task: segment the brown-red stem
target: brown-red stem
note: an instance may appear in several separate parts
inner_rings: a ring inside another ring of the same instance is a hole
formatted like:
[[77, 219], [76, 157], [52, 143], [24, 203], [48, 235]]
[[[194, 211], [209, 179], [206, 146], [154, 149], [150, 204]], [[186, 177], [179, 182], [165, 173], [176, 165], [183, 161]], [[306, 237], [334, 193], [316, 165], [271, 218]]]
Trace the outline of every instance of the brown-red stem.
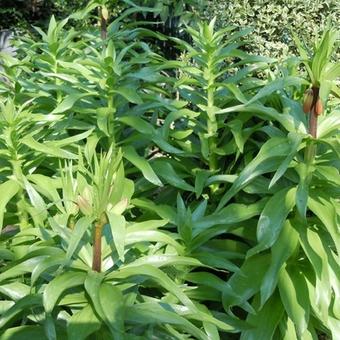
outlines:
[[[318, 116], [316, 112], [316, 103], [319, 97], [319, 88], [317, 87], [312, 87], [313, 95], [313, 99], [311, 107], [311, 110], [309, 114], [309, 126], [308, 131], [310, 135], [314, 138], [317, 138], [317, 128]], [[308, 145], [305, 152], [305, 161], [309, 164], [313, 162], [315, 155], [316, 150], [315, 149], [315, 143]]]
[[101, 32], [101, 36], [102, 40], [105, 40], [107, 36], [107, 22], [106, 18], [104, 18], [102, 13], [102, 9], [101, 6], [99, 10], [100, 12], [100, 20]]
[[313, 97], [312, 108], [310, 113], [309, 128], [309, 133], [314, 137], [312, 138], [317, 138], [317, 120], [318, 116], [316, 112], [316, 104], [319, 97], [319, 88], [317, 87], [313, 87], [312, 89], [313, 93]]
[[102, 229], [106, 222], [106, 217], [105, 213], [102, 213], [101, 218], [96, 221], [94, 226], [93, 243], [93, 255], [92, 270], [94, 271], [101, 272], [101, 255], [102, 251], [101, 247]]

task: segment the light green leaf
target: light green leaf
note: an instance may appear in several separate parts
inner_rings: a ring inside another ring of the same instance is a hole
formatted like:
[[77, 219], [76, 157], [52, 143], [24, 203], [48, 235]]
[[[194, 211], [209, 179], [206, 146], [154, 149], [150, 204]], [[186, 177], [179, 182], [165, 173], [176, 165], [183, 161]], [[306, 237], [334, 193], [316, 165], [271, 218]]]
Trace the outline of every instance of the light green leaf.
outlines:
[[334, 110], [331, 114], [323, 116], [321, 118], [318, 125], [318, 138], [325, 138], [337, 135], [339, 133], [340, 127], [340, 110]]
[[86, 273], [80, 272], [66, 272], [54, 278], [46, 287], [43, 294], [43, 303], [46, 313], [51, 313], [53, 310], [59, 298], [63, 292], [70, 288], [76, 287], [82, 285], [84, 282], [86, 277]]
[[275, 293], [271, 298], [256, 314], [248, 314], [247, 320], [253, 327], [252, 329], [244, 331], [241, 335], [240, 340], [250, 340], [269, 339], [273, 339], [274, 333], [282, 317], [284, 311], [282, 305], [280, 298]]
[[285, 160], [282, 162], [272, 178], [270, 183], [269, 185], [269, 189], [274, 186], [275, 183], [283, 176], [294, 157], [297, 153], [303, 137], [302, 135], [294, 133], [289, 133], [288, 138], [289, 144], [291, 145], [291, 149]]
[[257, 227], [257, 234], [258, 244], [248, 252], [247, 256], [251, 256], [271, 247], [276, 241], [280, 233], [287, 216], [295, 204], [295, 198], [296, 188], [289, 188], [281, 190], [272, 196], [266, 204], [260, 216]]
[[0, 333], [1, 340], [25, 340], [29, 339], [40, 340], [46, 340], [46, 337], [44, 329], [42, 326], [34, 326], [30, 325], [32, 326], [19, 326], [11, 328], [9, 328], [2, 333]]
[[127, 320], [134, 323], [147, 325], [154, 324], [169, 324], [181, 326], [183, 328], [193, 335], [195, 339], [202, 340], [208, 340], [208, 338], [200, 329], [190, 322], [183, 317], [175, 313], [168, 309], [166, 309], [159, 304], [155, 303], [139, 303], [127, 308], [126, 313]]
[[288, 77], [281, 78], [271, 81], [256, 94], [252, 99], [248, 101], [247, 105], [248, 105], [262, 98], [267, 97], [274, 92], [279, 91], [277, 90], [282, 90], [288, 87], [293, 86], [297, 88], [300, 88], [302, 84], [309, 84], [305, 80], [299, 77], [287, 76]]
[[53, 268], [63, 264], [65, 261], [65, 254], [60, 254], [62, 255], [57, 255], [49, 256], [41, 260], [34, 268], [31, 275], [31, 285], [33, 286], [42, 273], [49, 269]]
[[332, 203], [331, 199], [324, 194], [318, 193], [317, 191], [313, 191], [311, 194], [308, 202], [308, 206], [313, 213], [319, 218], [326, 228], [331, 236], [338, 253], [340, 255], [340, 235], [339, 216], [334, 205]]
[[145, 135], [149, 136], [153, 134], [155, 130], [154, 131], [154, 127], [150, 124], [146, 122], [146, 121], [139, 117], [133, 116], [123, 116], [125, 117], [120, 117], [118, 120], [125, 124], [130, 126], [137, 130], [139, 132]]
[[15, 301], [20, 299], [30, 294], [30, 286], [27, 285], [17, 281], [12, 283], [4, 284], [0, 285], [0, 293], [10, 298]]
[[104, 313], [106, 323], [110, 330], [114, 340], [124, 340], [124, 302], [123, 295], [117, 287], [107, 283], [104, 283], [100, 285], [99, 298], [101, 305], [102, 309]]
[[40, 224], [43, 225], [43, 221], [47, 218], [47, 206], [44, 201], [42, 197], [40, 195], [35, 189], [30, 182], [29, 183], [25, 177], [23, 178], [24, 186], [29, 197], [30, 201], [32, 205], [36, 210], [37, 212], [37, 220], [40, 221]]
[[65, 112], [72, 109], [76, 102], [82, 98], [86, 97], [87, 96], [92, 96], [97, 94], [93, 92], [91, 93], [83, 93], [73, 94], [67, 95], [63, 101], [59, 104], [57, 106], [51, 113], [52, 114], [56, 114]]
[[247, 310], [252, 310], [249, 305], [247, 307], [247, 300], [259, 291], [262, 284], [264, 275], [267, 269], [270, 262], [270, 256], [267, 254], [259, 254], [246, 259], [238, 272], [234, 273], [227, 283], [224, 289], [222, 297], [222, 301], [224, 308], [228, 309], [233, 306], [246, 304], [244, 305], [249, 309]]
[[89, 230], [94, 219], [91, 217], [84, 216], [86, 217], [81, 217], [76, 223], [73, 230], [72, 231], [71, 236], [69, 240], [66, 256], [66, 260], [69, 261], [72, 257], [74, 253], [79, 245], [80, 242], [87, 230]]
[[150, 255], [142, 257], [130, 263], [123, 268], [133, 267], [143, 265], [150, 265], [154, 266], [158, 268], [166, 266], [190, 266], [197, 267], [201, 266], [204, 267], [204, 264], [198, 260], [192, 257], [179, 256], [175, 255], [164, 254], [160, 255]]
[[139, 169], [142, 173], [145, 179], [154, 184], [158, 186], [163, 186], [163, 185], [159, 178], [156, 174], [147, 160], [140, 156], [138, 154], [132, 146], [126, 146], [128, 147], [123, 147], [123, 154], [124, 158], [125, 158]]
[[299, 338], [306, 331], [309, 321], [310, 305], [308, 293], [308, 288], [303, 274], [300, 270], [293, 268], [289, 269], [283, 268], [280, 272], [279, 281], [278, 285], [281, 298], [286, 311], [288, 315], [292, 320], [295, 324], [298, 336]]
[[111, 211], [107, 211], [107, 215], [111, 229], [113, 239], [114, 243], [115, 246], [120, 259], [124, 262], [125, 234], [126, 236], [126, 221], [124, 217], [125, 216], [115, 214], [115, 213]]
[[12, 180], [10, 180], [1, 184], [0, 185], [0, 192], [2, 193], [0, 196], [0, 234], [3, 226], [3, 220], [6, 206], [11, 199], [16, 195], [20, 187], [18, 183]]
[[4, 329], [2, 328], [8, 323], [14, 319], [21, 313], [25, 310], [28, 309], [41, 305], [41, 295], [35, 294], [37, 295], [31, 294], [33, 295], [28, 295], [22, 298], [18, 301], [9, 309], [2, 315], [1, 314], [0, 323], [0, 329]]
[[89, 335], [100, 329], [101, 323], [94, 312], [90, 304], [88, 304], [82, 309], [78, 312], [72, 315], [68, 321], [67, 328], [68, 340], [83, 340], [87, 339]]
[[174, 237], [170, 234], [167, 234], [164, 232], [152, 230], [146, 230], [144, 231], [139, 231], [127, 232], [125, 241], [126, 245], [134, 244], [140, 242], [158, 242], [171, 245], [180, 253], [182, 253], [184, 249], [179, 243], [175, 241]]
[[20, 276], [26, 273], [28, 273], [32, 272], [35, 267], [39, 264], [42, 259], [46, 258], [46, 254], [44, 257], [44, 255], [42, 256], [37, 256], [26, 260], [20, 263], [19, 263], [12, 267], [6, 270], [0, 274], [0, 282], [1, 282], [9, 278], [12, 278]]
[[163, 272], [159, 269], [148, 265], [143, 265], [136, 267], [122, 268], [119, 270], [111, 273], [106, 276], [106, 279], [116, 279], [120, 278], [124, 279], [133, 276], [143, 276], [147, 277], [151, 279], [178, 298], [179, 302], [180, 301], [192, 311], [196, 311], [197, 310], [193, 303], [176, 283], [172, 280]]
[[272, 246], [271, 251], [271, 262], [269, 267], [264, 277], [261, 287], [261, 308], [273, 293], [277, 285], [279, 278], [279, 273], [281, 269], [284, 264], [294, 252], [298, 244], [298, 234], [296, 230], [292, 227], [289, 220], [287, 220], [284, 225], [284, 226], [276, 243]]
[[261, 148], [258, 154], [244, 169], [239, 176], [234, 182], [231, 187], [224, 195], [221, 199], [217, 209], [217, 211], [224, 207], [232, 197], [246, 186], [253, 180], [257, 177], [265, 173], [273, 171], [281, 164], [283, 159], [288, 155], [291, 150], [291, 148], [286, 138], [278, 137], [273, 137], [264, 144]]
[[43, 154], [54, 156], [60, 158], [73, 159], [77, 159], [78, 157], [77, 155], [65, 150], [61, 149], [57, 147], [52, 144], [47, 144], [41, 143], [35, 140], [31, 135], [27, 135], [20, 141], [24, 144], [30, 148]]

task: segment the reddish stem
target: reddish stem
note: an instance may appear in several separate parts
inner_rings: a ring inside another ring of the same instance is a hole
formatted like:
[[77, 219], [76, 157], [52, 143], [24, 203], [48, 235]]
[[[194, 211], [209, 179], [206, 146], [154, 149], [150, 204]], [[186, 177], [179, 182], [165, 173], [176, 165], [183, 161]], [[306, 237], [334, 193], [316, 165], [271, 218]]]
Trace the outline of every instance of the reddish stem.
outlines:
[[100, 219], [95, 222], [93, 240], [93, 255], [92, 270], [99, 272], [101, 272], [101, 254], [102, 250], [101, 247], [102, 229], [106, 222], [106, 218], [105, 213], [103, 213]]
[[100, 18], [101, 32], [101, 36], [102, 40], [105, 40], [107, 36], [107, 20], [103, 17], [102, 12], [102, 8], [100, 8]]
[[315, 87], [312, 88], [313, 93], [313, 97], [312, 108], [310, 114], [309, 129], [309, 133], [314, 137], [312, 138], [317, 138], [317, 122], [318, 116], [316, 113], [316, 103], [319, 97], [319, 88]]
[[[309, 134], [313, 136], [312, 137], [316, 139], [317, 137], [317, 124], [318, 116], [316, 113], [316, 103], [319, 97], [319, 88], [317, 87], [312, 87], [313, 95], [313, 99], [311, 109], [311, 111], [309, 115]], [[309, 145], [308, 145], [305, 151], [305, 161], [310, 164], [313, 162], [316, 152], [315, 145], [314, 143]]]

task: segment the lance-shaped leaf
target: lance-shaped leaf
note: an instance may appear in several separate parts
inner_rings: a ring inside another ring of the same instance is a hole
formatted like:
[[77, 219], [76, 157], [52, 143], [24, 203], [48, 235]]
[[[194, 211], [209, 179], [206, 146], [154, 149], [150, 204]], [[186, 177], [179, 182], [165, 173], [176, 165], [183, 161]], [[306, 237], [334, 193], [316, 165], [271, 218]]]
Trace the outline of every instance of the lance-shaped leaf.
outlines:
[[222, 209], [228, 202], [233, 196], [241, 190], [253, 180], [257, 177], [265, 173], [273, 171], [278, 168], [284, 158], [288, 155], [291, 150], [291, 146], [286, 138], [278, 137], [274, 137], [267, 141], [261, 148], [258, 154], [244, 169], [239, 176], [234, 182], [231, 187], [224, 195], [221, 199], [217, 209], [218, 210]]
[[280, 233], [287, 216], [295, 204], [295, 199], [296, 187], [292, 188], [284, 189], [275, 194], [266, 204], [260, 216], [257, 227], [257, 233], [258, 245], [253, 248], [249, 251], [247, 255], [251, 256], [264, 250], [272, 246], [276, 241]]
[[11, 199], [16, 195], [20, 187], [20, 185], [16, 182], [12, 180], [10, 180], [1, 184], [0, 185], [0, 193], [1, 191], [0, 200], [0, 232], [1, 232], [3, 225], [3, 220], [6, 206]]

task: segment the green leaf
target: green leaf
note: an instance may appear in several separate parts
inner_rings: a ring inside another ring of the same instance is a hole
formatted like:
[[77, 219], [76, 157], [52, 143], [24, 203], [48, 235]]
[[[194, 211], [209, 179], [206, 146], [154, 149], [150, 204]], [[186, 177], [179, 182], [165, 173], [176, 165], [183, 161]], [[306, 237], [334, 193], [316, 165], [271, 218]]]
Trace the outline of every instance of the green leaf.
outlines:
[[294, 206], [295, 204], [295, 198], [296, 188], [287, 188], [282, 190], [281, 190], [272, 196], [266, 204], [260, 216], [257, 227], [257, 234], [258, 244], [248, 252], [247, 256], [251, 256], [271, 247], [276, 241], [280, 233], [287, 216]]
[[71, 260], [71, 259], [86, 231], [90, 228], [93, 221], [93, 217], [88, 217], [84, 216], [86, 217], [81, 217], [76, 223], [70, 237], [66, 254], [66, 259], [67, 261]]
[[107, 211], [107, 215], [111, 229], [113, 239], [117, 252], [119, 256], [120, 260], [124, 261], [125, 235], [126, 237], [126, 221], [124, 217], [125, 216], [115, 214], [115, 213], [111, 211]]
[[252, 329], [244, 331], [241, 335], [240, 340], [250, 340], [269, 339], [273, 339], [274, 333], [283, 315], [283, 309], [281, 301], [279, 297], [275, 294], [256, 314], [248, 314], [247, 320], [253, 327]]
[[154, 162], [154, 168], [159, 177], [160, 177], [166, 181], [166, 182], [175, 187], [183, 190], [188, 191], [194, 192], [195, 190], [193, 186], [187, 183], [184, 179], [180, 177], [172, 165], [167, 161], [162, 160], [160, 161], [158, 160]]
[[31, 285], [33, 286], [42, 273], [54, 267], [56, 267], [62, 265], [65, 261], [65, 254], [60, 254], [62, 255], [57, 255], [49, 256], [41, 260], [34, 268], [31, 275]]
[[99, 6], [99, 5], [98, 1], [92, 1], [94, 0], [90, 1], [89, 2], [86, 7], [76, 12], [71, 14], [70, 17], [71, 19], [80, 20], [84, 19], [91, 11]]
[[265, 173], [270, 172], [278, 168], [281, 163], [283, 158], [287, 156], [291, 150], [291, 148], [286, 138], [278, 137], [273, 137], [264, 144], [261, 148], [258, 154], [244, 169], [239, 176], [234, 182], [229, 190], [223, 195], [217, 208], [217, 211], [224, 207], [233, 196], [246, 186], [253, 180], [257, 177]]
[[302, 140], [303, 136], [295, 133], [289, 133], [288, 138], [289, 144], [291, 145], [291, 149], [285, 160], [281, 163], [279, 167], [275, 173], [269, 185], [269, 189], [274, 186], [275, 183], [283, 176], [294, 157], [297, 153]]
[[201, 218], [193, 224], [194, 230], [194, 236], [200, 237], [198, 236], [202, 231], [217, 225], [233, 224], [250, 219], [251, 218], [260, 214], [263, 209], [264, 205], [264, 201], [262, 200], [252, 204], [240, 204], [234, 203], [229, 205], [218, 212]]
[[145, 179], [154, 184], [158, 186], [163, 186], [163, 185], [159, 178], [154, 171], [151, 166], [149, 162], [142, 157], [141, 158], [132, 146], [126, 146], [128, 147], [123, 147], [123, 154], [124, 158], [125, 158], [139, 169], [142, 173]]
[[44, 325], [45, 333], [48, 339], [49, 340], [57, 340], [56, 329], [53, 318], [52, 318], [51, 314], [47, 313], [45, 315]]
[[148, 265], [140, 265], [142, 266], [134, 267], [122, 268], [119, 270], [111, 273], [106, 276], [106, 279], [110, 279], [127, 278], [133, 276], [144, 276], [148, 277], [167, 290], [175, 296], [180, 301], [191, 310], [196, 311], [196, 308], [193, 303], [182, 290], [181, 288], [163, 272], [159, 269]]
[[162, 218], [168, 220], [172, 223], [176, 223], [176, 212], [174, 208], [169, 205], [165, 205], [165, 204], [161, 205], [157, 205], [151, 200], [144, 198], [140, 198], [138, 199], [134, 199], [132, 200], [132, 204], [138, 207], [155, 213]]
[[137, 89], [132, 88], [125, 86], [122, 86], [112, 91], [121, 95], [125, 98], [130, 102], [136, 104], [142, 104], [143, 102], [141, 98], [137, 93]]
[[102, 309], [104, 313], [106, 323], [110, 330], [114, 340], [123, 340], [125, 332], [124, 331], [124, 302], [123, 295], [117, 287], [107, 283], [104, 283], [100, 285], [99, 298], [101, 305]]
[[52, 144], [51, 145], [43, 143], [36, 141], [31, 135], [27, 135], [20, 141], [24, 144], [30, 148], [40, 153], [60, 158], [73, 159], [77, 159], [78, 157], [77, 155], [65, 150], [61, 149], [57, 147]]
[[309, 191], [310, 183], [312, 179], [314, 169], [311, 165], [303, 163], [300, 163], [296, 168], [300, 178], [296, 194], [296, 203], [297, 209], [300, 215], [304, 220], [306, 215], [307, 209], [307, 204], [309, 197]]
[[317, 216], [324, 225], [331, 236], [338, 253], [340, 255], [340, 240], [339, 219], [339, 215], [336, 210], [336, 208], [329, 197], [316, 191], [313, 191], [310, 196], [308, 203], [308, 206], [313, 213]]
[[0, 282], [1, 282], [9, 278], [12, 278], [20, 276], [26, 273], [28, 273], [32, 272], [35, 267], [39, 264], [42, 259], [46, 258], [46, 254], [42, 256], [37, 256], [26, 260], [11, 267], [0, 274]]
[[5, 284], [1, 284], [0, 287], [0, 293], [10, 298], [15, 301], [20, 299], [30, 294], [30, 287], [20, 282], [13, 282], [11, 283]]
[[6, 206], [11, 199], [16, 195], [19, 190], [20, 187], [18, 183], [12, 180], [10, 180], [1, 184], [0, 185], [0, 192], [2, 193], [0, 196], [0, 234], [3, 226], [3, 220]]
[[19, 327], [10, 328], [6, 330], [2, 333], [0, 333], [1, 340], [27, 340], [28, 338], [36, 340], [46, 340], [46, 337], [44, 329], [42, 326], [17, 326]]
[[177, 250], [177, 252], [181, 253], [184, 251], [184, 247], [177, 242], [176, 242], [174, 238], [170, 233], [169, 235], [164, 232], [157, 231], [151, 230], [146, 230], [144, 231], [139, 231], [127, 232], [125, 241], [126, 245], [134, 244], [139, 242], [143, 243], [148, 242], [158, 242], [166, 244], [171, 245]]
[[38, 216], [37, 217], [40, 222], [41, 225], [43, 225], [43, 221], [47, 218], [47, 207], [43, 199], [40, 195], [35, 189], [30, 182], [29, 183], [25, 177], [23, 178], [24, 186], [29, 197], [31, 203], [36, 210]]
[[31, 294], [33, 295], [28, 295], [24, 297], [18, 301], [10, 308], [3, 314], [1, 315], [0, 324], [0, 329], [1, 329], [10, 322], [15, 320], [16, 317], [20, 314], [27, 309], [34, 308], [32, 307], [40, 306], [42, 301], [41, 296], [42, 295], [35, 294], [37, 295]]
[[66, 138], [60, 140], [46, 141], [45, 144], [49, 146], [61, 147], [70, 145], [84, 139], [88, 137], [93, 133], [94, 129], [89, 129], [89, 130], [79, 134]]
[[100, 321], [94, 312], [90, 304], [88, 304], [82, 309], [78, 312], [73, 314], [68, 321], [67, 328], [68, 340], [85, 340], [90, 335], [100, 329], [101, 325]]
[[331, 283], [329, 272], [329, 260], [325, 250], [325, 248], [319, 235], [305, 224], [295, 220], [293, 226], [299, 231], [300, 243], [314, 270], [316, 278], [315, 281], [315, 297], [312, 301], [320, 316], [325, 323], [328, 319], [329, 315], [329, 308], [331, 301], [332, 292]]
[[154, 127], [150, 124], [146, 122], [146, 121], [139, 117], [131, 116], [127, 116], [123, 117], [119, 117], [119, 119], [118, 120], [125, 124], [130, 126], [137, 130], [139, 132], [143, 134], [148, 136], [152, 135], [155, 131]]
[[262, 284], [264, 275], [267, 269], [270, 262], [270, 256], [267, 254], [259, 254], [246, 259], [238, 272], [234, 273], [227, 283], [226, 287], [224, 289], [222, 297], [222, 302], [225, 309], [227, 309], [233, 306], [246, 304], [245, 305], [249, 310], [253, 310], [247, 304], [247, 300], [259, 291]]
[[166, 266], [190, 266], [194, 267], [205, 266], [202, 262], [192, 257], [179, 256], [175, 255], [165, 254], [160, 255], [150, 255], [144, 256], [128, 264], [124, 268], [134, 267], [142, 265], [151, 265], [158, 268]]
[[133, 323], [149, 325], [152, 324], [170, 324], [177, 325], [186, 330], [193, 335], [195, 339], [204, 340], [208, 339], [206, 335], [197, 327], [192, 323], [187, 320], [183, 317], [179, 315], [168, 309], [164, 308], [161, 304], [153, 303], [139, 303], [127, 308], [126, 311], [126, 317], [129, 322]]
[[340, 127], [340, 110], [333, 110], [331, 114], [323, 116], [321, 118], [318, 124], [318, 138], [324, 138], [331, 137], [333, 134], [334, 136], [339, 133]]
[[260, 292], [261, 292], [261, 308], [273, 293], [277, 285], [279, 278], [279, 273], [281, 269], [284, 264], [294, 252], [298, 244], [298, 234], [294, 228], [293, 229], [291, 225], [289, 220], [287, 220], [284, 225], [279, 237], [271, 249], [271, 262], [269, 267], [264, 277]]
[[67, 95], [63, 101], [59, 104], [57, 106], [51, 113], [52, 114], [56, 114], [65, 112], [71, 110], [77, 101], [87, 96], [92, 96], [97, 94], [93, 92], [94, 93], [85, 93], [73, 94]]
[[83, 284], [85, 280], [86, 274], [82, 272], [66, 272], [54, 278], [46, 287], [43, 294], [43, 304], [46, 312], [51, 313], [55, 306], [62, 293], [64, 293], [67, 289], [79, 286]]
[[280, 271], [279, 282], [278, 286], [281, 298], [286, 311], [288, 315], [292, 320], [295, 324], [298, 336], [299, 338], [306, 331], [309, 321], [310, 305], [308, 292], [308, 288], [305, 280], [306, 280], [302, 272], [296, 268], [284, 268]]
[[288, 76], [286, 77], [277, 79], [269, 82], [269, 84], [262, 88], [252, 99], [248, 101], [247, 105], [248, 105], [262, 98], [267, 97], [274, 92], [279, 91], [277, 90], [282, 90], [288, 87], [293, 86], [297, 88], [300, 88], [302, 84], [309, 84], [305, 80], [299, 77]]

